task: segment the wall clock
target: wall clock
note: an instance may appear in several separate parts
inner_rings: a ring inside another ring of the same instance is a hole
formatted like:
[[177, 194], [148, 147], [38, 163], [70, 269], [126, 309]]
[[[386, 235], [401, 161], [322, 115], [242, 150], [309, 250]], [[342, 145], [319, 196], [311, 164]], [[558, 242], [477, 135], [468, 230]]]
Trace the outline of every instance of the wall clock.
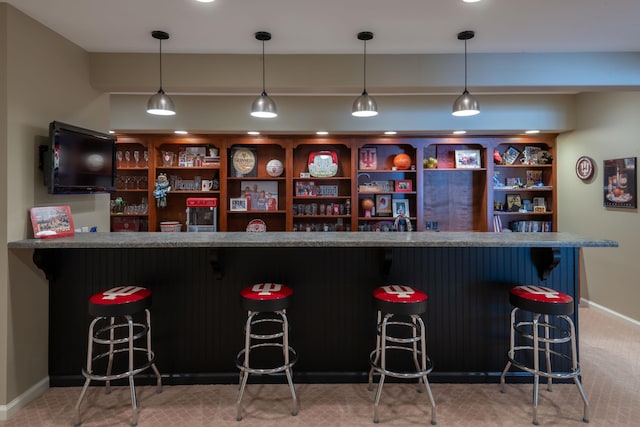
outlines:
[[593, 177], [594, 171], [594, 165], [593, 160], [589, 157], [585, 156], [581, 156], [576, 163], [576, 174], [578, 178], [584, 181], [588, 180]]

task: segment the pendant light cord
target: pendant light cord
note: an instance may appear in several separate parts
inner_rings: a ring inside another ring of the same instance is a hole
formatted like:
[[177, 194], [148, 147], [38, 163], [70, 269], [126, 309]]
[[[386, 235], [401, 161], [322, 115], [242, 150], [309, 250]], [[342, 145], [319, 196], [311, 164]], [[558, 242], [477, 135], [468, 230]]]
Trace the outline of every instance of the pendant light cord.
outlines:
[[263, 88], [262, 95], [266, 95], [265, 84], [265, 42], [266, 41], [262, 40], [262, 78]]
[[465, 92], [467, 92], [467, 40], [464, 40], [465, 51], [464, 55], [465, 73]]
[[160, 46], [159, 53], [159, 60], [160, 80], [160, 91], [163, 92], [163, 88], [162, 71], [162, 39], [159, 39]]
[[364, 41], [364, 49], [363, 68], [363, 94], [365, 94], [367, 93], [366, 88], [366, 45], [367, 41], [365, 39]]

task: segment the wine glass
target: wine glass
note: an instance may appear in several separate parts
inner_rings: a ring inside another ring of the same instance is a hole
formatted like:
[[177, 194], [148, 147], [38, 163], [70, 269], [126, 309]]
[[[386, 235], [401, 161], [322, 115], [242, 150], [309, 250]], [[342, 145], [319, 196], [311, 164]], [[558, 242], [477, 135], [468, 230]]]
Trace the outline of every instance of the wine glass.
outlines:
[[147, 168], [148, 168], [149, 154], [149, 152], [145, 150], [143, 154], [144, 162], [145, 162], [144, 167]]
[[129, 151], [127, 150], [124, 155], [125, 157], [126, 163], [126, 167], [129, 167], [130, 165], [131, 155]]
[[133, 151], [133, 155], [135, 163], [135, 167], [137, 168], [139, 167], [140, 153], [140, 152], [136, 150], [137, 151]]
[[123, 154], [122, 151], [117, 151], [116, 155], [117, 161], [117, 167], [120, 168], [122, 167]]

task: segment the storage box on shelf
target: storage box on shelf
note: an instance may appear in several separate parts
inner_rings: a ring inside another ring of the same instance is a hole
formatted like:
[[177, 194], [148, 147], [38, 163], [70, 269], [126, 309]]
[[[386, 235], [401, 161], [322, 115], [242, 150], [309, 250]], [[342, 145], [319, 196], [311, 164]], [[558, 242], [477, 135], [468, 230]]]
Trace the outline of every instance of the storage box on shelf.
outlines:
[[555, 189], [555, 170], [553, 166], [553, 141], [512, 141], [496, 145], [493, 155], [494, 164], [492, 181], [493, 195], [493, 229], [498, 230], [502, 227], [518, 232], [547, 232], [556, 230], [554, 206], [556, 206]]
[[352, 227], [351, 169], [351, 149], [338, 141], [334, 144], [314, 144], [309, 140], [294, 144], [293, 153], [292, 198], [291, 210], [292, 216], [291, 230], [296, 231], [351, 231]]
[[[226, 185], [227, 203], [224, 209], [225, 217], [224, 225], [227, 231], [250, 231], [256, 228], [266, 227], [266, 231], [286, 231], [286, 199], [287, 194], [286, 175], [286, 151], [281, 142], [262, 138], [258, 140], [246, 140], [240, 139], [231, 141], [227, 149], [228, 155], [228, 174]], [[254, 227], [258, 222], [262, 227]]]
[[359, 231], [417, 231], [422, 214], [418, 206], [418, 187], [416, 166], [417, 150], [415, 146], [395, 140], [378, 141], [374, 144], [366, 143], [358, 145], [357, 172], [357, 205], [354, 210], [358, 216], [357, 226]]
[[116, 153], [116, 191], [110, 196], [111, 224], [111, 231], [148, 231], [149, 204], [149, 190], [148, 173], [150, 161], [147, 143], [144, 139], [126, 138], [118, 138]]
[[483, 139], [479, 140], [473, 138], [438, 139], [427, 144], [424, 150], [423, 164], [424, 168], [423, 209], [425, 229], [448, 231], [487, 231], [488, 227], [487, 222], [486, 198], [487, 178], [486, 155], [488, 141]]

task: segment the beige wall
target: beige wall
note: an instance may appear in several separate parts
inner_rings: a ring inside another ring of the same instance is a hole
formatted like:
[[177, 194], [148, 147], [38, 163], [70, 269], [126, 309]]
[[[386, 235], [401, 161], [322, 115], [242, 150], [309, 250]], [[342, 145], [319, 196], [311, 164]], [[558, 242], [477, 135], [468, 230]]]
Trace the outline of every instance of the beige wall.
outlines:
[[44, 279], [43, 273], [34, 266], [29, 251], [7, 253], [6, 242], [26, 238], [30, 227], [27, 213], [30, 207], [55, 204], [70, 204], [77, 226], [97, 225], [103, 230], [108, 230], [109, 195], [91, 196], [51, 196], [46, 193], [41, 172], [37, 168], [37, 146], [46, 142], [49, 121], [59, 120], [103, 131], [108, 130], [109, 100], [107, 95], [89, 86], [89, 57], [85, 51], [5, 3], [0, 3], [0, 41], [1, 87], [0, 92], [2, 101], [0, 120], [0, 179], [0, 314], [2, 318], [0, 326], [0, 405], [7, 404], [47, 376], [48, 308], [48, 284]]
[[[640, 322], [640, 265], [637, 255], [640, 251], [640, 217], [637, 209], [613, 209], [603, 207], [603, 194], [604, 184], [602, 172], [603, 160], [627, 157], [640, 157], [640, 92], [583, 93], [576, 97], [576, 130], [559, 137], [558, 151], [559, 211], [559, 226], [561, 230], [619, 241], [620, 248], [587, 248], [582, 250], [583, 270], [581, 287], [582, 297]], [[575, 175], [575, 161], [582, 155], [590, 156], [596, 162], [596, 174], [592, 181], [583, 184]]]

